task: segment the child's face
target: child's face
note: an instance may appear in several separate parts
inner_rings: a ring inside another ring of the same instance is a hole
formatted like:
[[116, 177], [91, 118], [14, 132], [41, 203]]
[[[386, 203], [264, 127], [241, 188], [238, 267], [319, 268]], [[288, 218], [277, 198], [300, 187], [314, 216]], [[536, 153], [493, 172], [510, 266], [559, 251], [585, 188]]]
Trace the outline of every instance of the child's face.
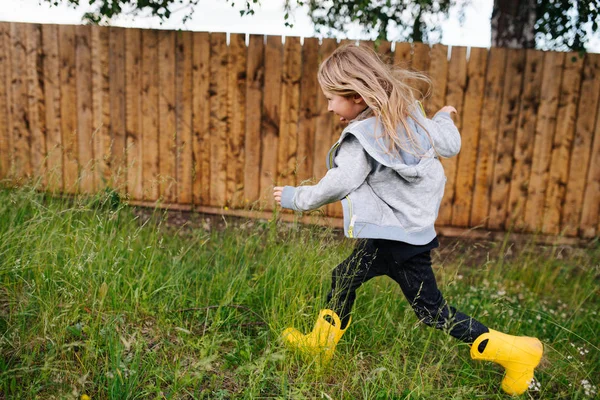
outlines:
[[366, 105], [363, 98], [358, 95], [351, 97], [346, 97], [326, 92], [323, 92], [328, 100], [328, 111], [334, 113], [340, 117], [340, 121], [345, 122], [355, 119], [358, 115], [361, 112], [365, 109]]

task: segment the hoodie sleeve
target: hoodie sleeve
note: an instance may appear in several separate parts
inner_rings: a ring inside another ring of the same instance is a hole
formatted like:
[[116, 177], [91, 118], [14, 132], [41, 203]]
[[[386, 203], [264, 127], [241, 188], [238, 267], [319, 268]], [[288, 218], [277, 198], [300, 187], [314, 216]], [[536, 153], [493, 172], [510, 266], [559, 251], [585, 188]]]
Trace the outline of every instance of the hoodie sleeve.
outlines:
[[339, 200], [360, 186], [365, 180], [372, 168], [369, 157], [355, 136], [350, 135], [341, 142], [334, 160], [334, 165], [316, 185], [295, 187], [289, 186], [284, 187], [281, 200], [282, 207], [300, 211], [312, 210]]
[[431, 120], [424, 117], [419, 118], [419, 123], [422, 123], [430, 136], [435, 150], [439, 155], [446, 158], [454, 156], [459, 153], [461, 146], [461, 138], [459, 132], [450, 116], [450, 114], [446, 112], [438, 112]]

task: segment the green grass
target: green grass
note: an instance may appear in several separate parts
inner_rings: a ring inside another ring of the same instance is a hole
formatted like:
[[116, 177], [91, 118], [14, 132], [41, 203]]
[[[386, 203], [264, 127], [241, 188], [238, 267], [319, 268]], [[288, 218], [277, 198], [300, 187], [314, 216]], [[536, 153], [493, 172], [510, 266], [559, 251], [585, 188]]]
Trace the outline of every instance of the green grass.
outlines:
[[[349, 254], [354, 243], [329, 230], [269, 221], [222, 220], [223, 227], [211, 230], [203, 216], [192, 215], [188, 224], [167, 224], [167, 215], [156, 210], [150, 218], [104, 194], [91, 199], [59, 200], [25, 189], [0, 189], [0, 398], [78, 398], [85, 393], [93, 399], [288, 398], [377, 399], [502, 399], [500, 366], [470, 360], [468, 346], [419, 323], [395, 283], [385, 277], [372, 280], [360, 289], [351, 327], [341, 341], [331, 366], [320, 369], [284, 349], [277, 336], [285, 327], [292, 326], [309, 332], [330, 285], [330, 270]], [[536, 246], [525, 243], [518, 244], [444, 240], [433, 256], [439, 284], [449, 302], [495, 329], [509, 333], [539, 337], [546, 345], [545, 361], [536, 373], [540, 391], [529, 391], [524, 398], [555, 399], [591, 399], [600, 384], [599, 316], [600, 250], [597, 242], [587, 249]]]

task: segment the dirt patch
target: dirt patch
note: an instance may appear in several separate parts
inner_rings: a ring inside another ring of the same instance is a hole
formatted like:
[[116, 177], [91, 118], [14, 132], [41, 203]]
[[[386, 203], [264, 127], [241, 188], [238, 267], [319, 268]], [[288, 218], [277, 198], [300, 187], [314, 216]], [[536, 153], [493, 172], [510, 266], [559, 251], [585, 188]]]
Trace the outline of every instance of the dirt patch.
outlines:
[[[583, 259], [592, 264], [600, 262], [600, 242], [595, 240], [579, 246], [562, 244], [552, 245], [537, 243], [534, 235], [507, 235], [501, 240], [495, 240], [468, 236], [452, 237], [439, 234], [440, 247], [434, 251], [434, 258], [441, 260], [450, 260], [459, 257], [463, 258], [466, 265], [480, 266], [492, 260], [500, 258], [510, 261], [531, 253], [548, 258], [563, 259]], [[214, 230], [221, 231], [229, 228], [265, 230], [272, 222], [265, 219], [253, 219], [236, 216], [208, 214], [189, 211], [158, 209], [152, 209], [144, 207], [133, 207], [133, 211], [142, 223], [151, 219], [157, 222], [161, 221], [166, 228], [181, 235], [191, 234], [195, 231], [202, 230], [208, 232]], [[312, 225], [311, 229], [327, 234], [333, 235], [341, 240], [345, 239], [342, 229]], [[283, 232], [298, 227], [293, 223], [278, 221], [277, 228]]]

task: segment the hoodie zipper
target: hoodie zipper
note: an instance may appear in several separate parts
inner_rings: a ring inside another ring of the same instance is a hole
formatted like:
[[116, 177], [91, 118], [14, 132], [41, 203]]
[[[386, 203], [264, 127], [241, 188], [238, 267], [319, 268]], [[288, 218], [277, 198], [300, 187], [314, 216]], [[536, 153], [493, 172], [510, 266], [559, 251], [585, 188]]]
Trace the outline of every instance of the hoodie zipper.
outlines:
[[346, 196], [349, 208], [349, 213], [351, 217], [348, 229], [348, 235], [349, 239], [354, 237], [354, 232], [353, 234], [356, 217], [353, 213], [353, 208], [352, 203], [348, 196]]
[[[354, 236], [353, 232], [356, 219], [356, 217], [353, 213], [353, 206], [349, 196], [345, 196], [346, 201], [347, 199], [349, 209], [350, 221], [348, 229], [348, 236], [349, 238], [353, 238]], [[330, 168], [333, 168], [333, 163], [334, 155], [336, 151], [340, 144], [338, 141], [333, 147], [330, 152], [329, 157], [329, 164]]]
[[333, 165], [334, 155], [337, 149], [340, 145], [340, 144], [338, 141], [332, 148], [330, 151], [329, 156], [329, 169], [333, 168]]

